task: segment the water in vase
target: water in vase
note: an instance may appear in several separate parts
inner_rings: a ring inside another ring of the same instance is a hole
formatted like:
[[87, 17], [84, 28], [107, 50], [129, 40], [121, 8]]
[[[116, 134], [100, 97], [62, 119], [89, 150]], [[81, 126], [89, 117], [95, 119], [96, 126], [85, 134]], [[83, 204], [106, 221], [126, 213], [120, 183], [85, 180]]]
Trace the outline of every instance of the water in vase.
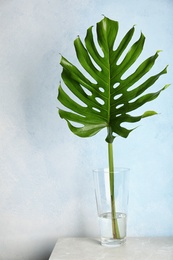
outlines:
[[120, 238], [116, 239], [113, 238], [112, 231], [112, 216], [111, 212], [106, 212], [108, 213], [104, 213], [99, 216], [100, 221], [101, 237], [101, 244], [107, 246], [117, 246], [125, 242], [126, 236], [126, 223], [127, 221], [126, 214], [122, 213], [116, 213], [116, 217], [118, 225], [120, 236]]

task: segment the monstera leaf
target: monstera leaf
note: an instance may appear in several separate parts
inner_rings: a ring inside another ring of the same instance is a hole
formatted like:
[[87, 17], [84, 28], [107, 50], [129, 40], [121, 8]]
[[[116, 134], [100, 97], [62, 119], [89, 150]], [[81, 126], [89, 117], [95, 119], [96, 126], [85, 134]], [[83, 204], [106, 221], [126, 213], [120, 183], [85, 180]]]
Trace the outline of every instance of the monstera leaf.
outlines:
[[[143, 49], [145, 38], [142, 32], [139, 38], [135, 43], [131, 43], [135, 30], [134, 26], [128, 31], [118, 45], [116, 39], [118, 32], [118, 22], [104, 17], [101, 21], [97, 23], [96, 30], [96, 38], [93, 34], [92, 27], [88, 28], [84, 44], [79, 37], [74, 41], [75, 48], [77, 57], [80, 64], [81, 71], [62, 56], [60, 64], [63, 66], [62, 75], [62, 79], [66, 86], [66, 90], [59, 85], [58, 99], [65, 109], [59, 109], [59, 113], [60, 117], [66, 120], [71, 131], [75, 134], [81, 137], [89, 137], [94, 135], [104, 128], [107, 128], [107, 135], [106, 140], [108, 144], [109, 177], [110, 181], [110, 194], [112, 221], [112, 232], [113, 238], [120, 238], [119, 226], [116, 217], [116, 212], [114, 190], [114, 177], [113, 141], [116, 135], [126, 138], [134, 128], [128, 129], [121, 124], [126, 123], [135, 123], [146, 117], [157, 113], [154, 111], [147, 111], [140, 115], [135, 116], [130, 113], [144, 105], [144, 104], [157, 98], [161, 91], [165, 89], [168, 85], [166, 85], [156, 92], [148, 92], [149, 88], [158, 80], [161, 75], [167, 73], [167, 67], [156, 74], [146, 79], [147, 74], [154, 65], [159, 53], [159, 50], [152, 56], [146, 59], [134, 69], [134, 65], [137, 64], [137, 60]], [[129, 68], [132, 73], [129, 73]]]
[[168, 85], [153, 93], [143, 93], [152, 86], [161, 75], [167, 73], [167, 66], [160, 72], [146, 79], [142, 83], [137, 84], [140, 79], [152, 68], [158, 56], [158, 51], [152, 56], [143, 61], [134, 71], [131, 75], [125, 77], [124, 75], [128, 70], [137, 60], [143, 49], [145, 38], [142, 33], [137, 41], [128, 48], [135, 30], [134, 26], [130, 29], [120, 42], [117, 48], [114, 51], [114, 46], [118, 30], [118, 22], [104, 17], [101, 21], [97, 23], [96, 32], [98, 44], [94, 41], [94, 36], [92, 31], [92, 27], [88, 28], [85, 40], [85, 44], [83, 44], [79, 37], [74, 42], [77, 57], [84, 73], [62, 56], [60, 64], [63, 66], [62, 78], [66, 86], [73, 94], [74, 99], [64, 91], [61, 85], [59, 87], [58, 99], [68, 110], [59, 109], [60, 117], [66, 120], [71, 131], [75, 134], [81, 137], [88, 137], [94, 135], [102, 129], [106, 127], [108, 130], [108, 134], [106, 140], [108, 143], [112, 143], [116, 134], [126, 138], [133, 129], [128, 129], [122, 126], [122, 123], [134, 123], [139, 121], [143, 118], [157, 113], [153, 111], [147, 111], [141, 115], [137, 116], [130, 115], [130, 112], [136, 110], [147, 102], [154, 100]]

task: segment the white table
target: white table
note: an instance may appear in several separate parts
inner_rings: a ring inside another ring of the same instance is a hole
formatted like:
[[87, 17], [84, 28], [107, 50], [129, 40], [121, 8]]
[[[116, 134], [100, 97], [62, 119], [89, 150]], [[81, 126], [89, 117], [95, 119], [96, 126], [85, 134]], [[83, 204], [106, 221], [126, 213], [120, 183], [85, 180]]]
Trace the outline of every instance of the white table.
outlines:
[[119, 247], [114, 248], [110, 248], [101, 246], [99, 240], [94, 238], [59, 238], [49, 259], [50, 260], [111, 260], [173, 260], [173, 237], [164, 237], [156, 238], [127, 238], [126, 244]]

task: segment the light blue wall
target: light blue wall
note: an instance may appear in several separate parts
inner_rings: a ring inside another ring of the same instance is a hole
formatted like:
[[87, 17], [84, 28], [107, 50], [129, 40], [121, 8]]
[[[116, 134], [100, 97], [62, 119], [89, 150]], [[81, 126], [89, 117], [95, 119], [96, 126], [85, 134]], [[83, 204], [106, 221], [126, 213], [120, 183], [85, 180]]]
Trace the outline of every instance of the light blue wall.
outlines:
[[[136, 23], [137, 36], [142, 31], [147, 37], [144, 53], [145, 58], [151, 55], [158, 49], [163, 50], [153, 72], [158, 71], [169, 63], [168, 75], [162, 77], [156, 85], [157, 89], [168, 83], [173, 83], [173, 0], [133, 0], [129, 1], [117, 0], [41, 0], [33, 1], [14, 0], [9, 1], [1, 0], [0, 6], [0, 117], [0, 259], [7, 260], [47, 259], [57, 238], [63, 236], [98, 236], [98, 228], [96, 208], [93, 189], [92, 168], [107, 166], [107, 150], [104, 131], [91, 139], [81, 139], [73, 135], [68, 129], [65, 122], [58, 117], [57, 110], [58, 103], [56, 99], [61, 70], [59, 63], [60, 57], [59, 53], [64, 54], [70, 61], [75, 62], [73, 41], [79, 34], [83, 39], [87, 28], [102, 19], [102, 14], [120, 22], [120, 30], [123, 34]], [[131, 168], [130, 194], [128, 228], [128, 236], [173, 236], [173, 104], [173, 88], [169, 87], [157, 100], [145, 107], [156, 110], [161, 114], [154, 117], [143, 120], [128, 139], [116, 138], [114, 146], [115, 157], [117, 165]]]

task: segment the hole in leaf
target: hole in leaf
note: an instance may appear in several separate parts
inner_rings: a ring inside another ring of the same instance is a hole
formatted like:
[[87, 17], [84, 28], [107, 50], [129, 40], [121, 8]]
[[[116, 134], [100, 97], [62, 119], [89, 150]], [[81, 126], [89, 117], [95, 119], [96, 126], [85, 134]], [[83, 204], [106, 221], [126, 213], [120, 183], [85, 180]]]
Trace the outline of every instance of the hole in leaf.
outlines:
[[122, 95], [123, 94], [118, 94], [114, 96], [114, 100], [115, 100], [119, 99]]
[[115, 83], [113, 87], [114, 89], [118, 87], [120, 84], [118, 81], [117, 83]]
[[98, 70], [100, 73], [102, 70], [102, 69], [94, 60], [91, 56], [89, 53], [89, 55], [93, 64], [97, 71]]
[[127, 91], [129, 92], [135, 89], [139, 89], [138, 88], [140, 89], [140, 85], [144, 83], [145, 82], [145, 78], [148, 77], [148, 74], [142, 77], [143, 78], [137, 79], [139, 80], [135, 82], [132, 86], [128, 87]]
[[118, 109], [124, 106], [124, 104], [120, 104], [116, 106], [116, 109]]
[[86, 88], [82, 86], [81, 86], [83, 90], [88, 96], [92, 96], [92, 92]]
[[104, 103], [104, 100], [100, 99], [102, 98], [96, 97], [95, 99], [99, 104], [104, 105], [105, 101]]
[[100, 109], [93, 107], [92, 108], [93, 110], [100, 113], [102, 111]]
[[125, 71], [121, 77], [121, 80], [126, 80], [128, 77], [134, 73], [134, 71], [133, 64], [130, 68]]
[[121, 55], [116, 63], [116, 65], [120, 65], [124, 60], [127, 54], [128, 50], [125, 50]]
[[99, 90], [103, 93], [104, 92], [104, 88], [100, 87], [99, 86]]
[[[98, 42], [97, 35], [96, 33], [93, 33], [94, 43], [98, 52], [98, 53], [103, 59], [104, 55], [104, 54], [101, 47], [100, 46]], [[96, 28], [95, 29], [96, 31]]]
[[[85, 102], [81, 100], [81, 98], [76, 94], [71, 91], [67, 86], [63, 84], [62, 87], [63, 90], [66, 94], [67, 95], [71, 98], [69, 99], [71, 99], [83, 107], [87, 107], [87, 103], [86, 105]], [[63, 106], [66, 107], [66, 105]]]
[[133, 99], [128, 101], [129, 104], [130, 102], [130, 104], [135, 102], [137, 99], [138, 98], [133, 98]]

